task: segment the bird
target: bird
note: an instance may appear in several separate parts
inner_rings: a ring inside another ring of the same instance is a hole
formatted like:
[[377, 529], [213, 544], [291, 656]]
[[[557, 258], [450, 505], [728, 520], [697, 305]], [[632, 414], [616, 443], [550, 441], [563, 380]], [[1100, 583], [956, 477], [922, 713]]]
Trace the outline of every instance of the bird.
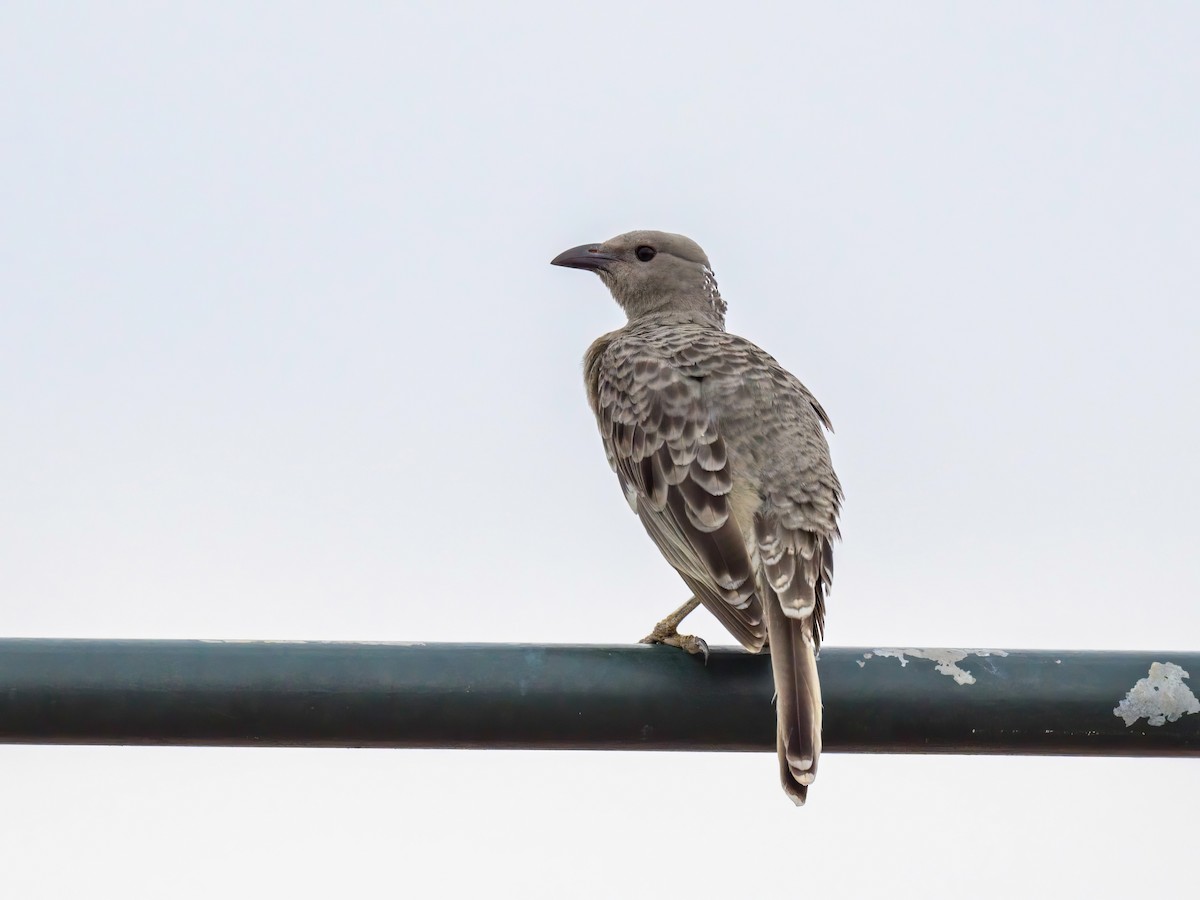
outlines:
[[833, 428], [823, 407], [802, 383], [756, 344], [725, 330], [726, 305], [706, 253], [692, 239], [673, 233], [640, 229], [559, 253], [551, 265], [596, 272], [627, 316], [627, 324], [596, 339], [585, 352], [583, 366], [587, 397], [598, 425], [607, 458], [644, 529], [693, 594], [689, 600], [657, 624], [641, 642], [667, 644], [708, 658], [707, 642], [697, 636], [680, 634], [677, 627], [701, 604], [751, 653], [769, 650], [774, 680], [780, 779], [785, 793], [799, 807], [815, 778], [821, 749], [822, 703], [816, 660], [823, 634], [843, 492], [833, 468], [826, 433]]

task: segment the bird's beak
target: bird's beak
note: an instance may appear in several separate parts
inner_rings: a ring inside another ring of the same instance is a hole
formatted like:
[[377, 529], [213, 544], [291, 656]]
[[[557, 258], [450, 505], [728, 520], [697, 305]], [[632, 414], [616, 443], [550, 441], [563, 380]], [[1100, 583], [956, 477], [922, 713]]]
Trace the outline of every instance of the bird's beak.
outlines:
[[606, 268], [607, 264], [618, 259], [613, 255], [606, 252], [601, 244], [589, 244], [575, 247], [561, 253], [551, 261], [552, 265], [596, 271]]

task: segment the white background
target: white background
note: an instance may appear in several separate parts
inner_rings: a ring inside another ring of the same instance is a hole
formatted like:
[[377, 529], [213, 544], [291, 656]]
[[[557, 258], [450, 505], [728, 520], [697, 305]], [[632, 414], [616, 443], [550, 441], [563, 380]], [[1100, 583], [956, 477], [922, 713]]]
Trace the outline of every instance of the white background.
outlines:
[[[1200, 11], [1190, 3], [608, 4], [3, 4], [0, 33], [0, 635], [628, 643], [686, 596], [631, 514], [606, 464], [583, 394], [579, 361], [589, 341], [622, 320], [597, 278], [546, 264], [559, 250], [637, 227], [685, 232], [706, 247], [730, 307], [729, 328], [760, 343], [809, 384], [835, 419], [834, 458], [848, 495], [826, 636], [830, 645], [1198, 649], [1200, 379]], [[795, 810], [779, 791], [773, 756], [0, 747], [0, 858], [5, 897], [459, 895], [528, 896], [1114, 896], [1188, 885], [1200, 767], [1195, 761], [826, 757], [806, 808]], [[699, 614], [693, 627], [719, 644], [731, 641]]]

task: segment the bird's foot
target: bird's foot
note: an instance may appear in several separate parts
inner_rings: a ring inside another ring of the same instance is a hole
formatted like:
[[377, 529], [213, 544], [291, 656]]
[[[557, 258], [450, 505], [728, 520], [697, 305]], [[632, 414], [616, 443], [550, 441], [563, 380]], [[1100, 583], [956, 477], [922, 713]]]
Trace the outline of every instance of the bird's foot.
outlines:
[[650, 644], [663, 644], [679, 648], [693, 655], [702, 655], [706, 664], [708, 659], [709, 652], [707, 643], [701, 638], [697, 636], [680, 634], [676, 629], [677, 624], [669, 618], [657, 624], [650, 634], [640, 640], [639, 643]]

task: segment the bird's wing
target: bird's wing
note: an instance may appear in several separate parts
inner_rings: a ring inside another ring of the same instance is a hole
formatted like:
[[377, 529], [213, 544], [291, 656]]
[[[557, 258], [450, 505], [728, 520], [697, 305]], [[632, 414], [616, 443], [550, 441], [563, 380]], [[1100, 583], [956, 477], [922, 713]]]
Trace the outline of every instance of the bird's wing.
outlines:
[[755, 356], [757, 364], [744, 367], [759, 373], [771, 386], [751, 396], [770, 396], [769, 406], [756, 410], [756, 421], [769, 439], [768, 463], [763, 467], [761, 488], [766, 501], [754, 523], [756, 544], [766, 587], [789, 619], [811, 618], [814, 650], [818, 649], [823, 636], [825, 602], [833, 577], [833, 542], [839, 537], [838, 520], [843, 491], [831, 464], [824, 432], [833, 430], [828, 415], [804, 385], [767, 354], [745, 341], [740, 342], [744, 353]]
[[762, 567], [762, 575], [771, 594], [778, 598], [779, 604], [787, 617], [795, 619], [812, 617], [814, 649], [818, 649], [823, 636], [826, 597], [832, 581], [833, 561], [831, 536], [800, 528], [785, 527], [776, 515], [755, 517], [755, 531]]
[[766, 641], [766, 627], [757, 593], [751, 552], [729, 505], [733, 479], [725, 444], [717, 423], [702, 398], [701, 383], [670, 360], [650, 351], [625, 348], [625, 352], [607, 353], [596, 369], [594, 405], [606, 452], [633, 507], [659, 549], [701, 601], [748, 650], [758, 652]]

